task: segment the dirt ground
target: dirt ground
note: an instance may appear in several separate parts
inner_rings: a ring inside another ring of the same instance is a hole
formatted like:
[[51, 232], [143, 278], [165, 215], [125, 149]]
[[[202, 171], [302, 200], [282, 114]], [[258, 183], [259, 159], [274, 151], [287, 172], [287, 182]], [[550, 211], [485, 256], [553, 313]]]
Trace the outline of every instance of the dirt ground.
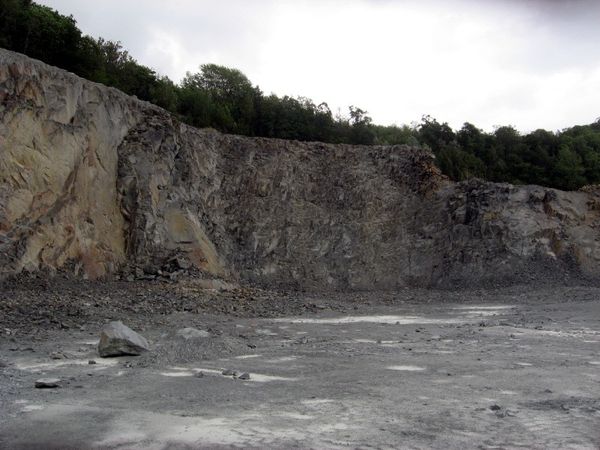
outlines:
[[[399, 292], [327, 293], [280, 292], [249, 288], [220, 291], [203, 289], [191, 282], [175, 284], [156, 282], [83, 282], [33, 279], [5, 283], [0, 291], [0, 448], [33, 449], [327, 448], [555, 448], [600, 449], [600, 288], [585, 286], [530, 286], [452, 291], [406, 289]], [[99, 358], [96, 349], [100, 328], [110, 320], [120, 320], [152, 341], [152, 351], [139, 357]], [[59, 389], [35, 389], [36, 379], [60, 378]], [[176, 333], [185, 326], [208, 332], [187, 340]], [[250, 373], [249, 381], [222, 374], [224, 369]]]

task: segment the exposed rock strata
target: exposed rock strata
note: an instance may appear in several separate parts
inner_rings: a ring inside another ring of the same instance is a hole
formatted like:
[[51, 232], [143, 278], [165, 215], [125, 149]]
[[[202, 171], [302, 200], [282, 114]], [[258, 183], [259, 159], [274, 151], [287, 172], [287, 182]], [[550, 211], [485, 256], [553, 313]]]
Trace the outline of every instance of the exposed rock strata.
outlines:
[[474, 181], [458, 184], [447, 181], [434, 166], [431, 153], [417, 148], [332, 145], [234, 136], [188, 127], [157, 107], [14, 53], [0, 50], [0, 274], [7, 275], [25, 270], [64, 269], [92, 278], [132, 269], [151, 274], [191, 268], [212, 277], [299, 288], [384, 289], [410, 284], [429, 286], [450, 283], [474, 284], [483, 281], [575, 272], [597, 277], [600, 273], [600, 198], [596, 192], [565, 192], [534, 186], [515, 186]]

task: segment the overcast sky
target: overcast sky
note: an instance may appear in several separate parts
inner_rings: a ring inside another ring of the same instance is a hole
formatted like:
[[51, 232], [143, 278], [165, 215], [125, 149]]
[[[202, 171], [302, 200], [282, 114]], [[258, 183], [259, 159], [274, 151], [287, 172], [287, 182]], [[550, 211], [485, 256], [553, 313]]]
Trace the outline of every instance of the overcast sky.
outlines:
[[458, 128], [467, 120], [490, 132], [495, 125], [511, 124], [524, 132], [539, 128], [556, 130], [577, 124], [591, 123], [600, 117], [600, 1], [592, 0], [237, 0], [37, 0], [65, 14], [72, 14], [84, 32], [93, 36], [120, 41], [138, 61], [179, 82], [187, 71], [196, 72], [200, 64], [212, 62], [240, 69], [266, 93], [309, 97], [317, 103], [327, 101], [333, 111], [355, 105], [367, 110], [377, 124], [409, 124], [427, 114]]

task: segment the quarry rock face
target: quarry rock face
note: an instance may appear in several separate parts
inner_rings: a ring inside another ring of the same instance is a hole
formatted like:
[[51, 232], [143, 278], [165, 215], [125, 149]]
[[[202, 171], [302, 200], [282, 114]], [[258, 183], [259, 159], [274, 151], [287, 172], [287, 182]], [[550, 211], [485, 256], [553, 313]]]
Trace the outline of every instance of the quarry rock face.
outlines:
[[283, 287], [314, 289], [391, 289], [405, 285], [432, 286], [451, 284], [474, 285], [487, 281], [510, 280], [525, 281], [532, 277], [580, 274], [596, 278], [600, 273], [600, 197], [597, 192], [566, 192], [535, 186], [515, 186], [474, 180], [454, 184], [441, 175], [430, 152], [419, 148], [335, 145], [233, 136], [186, 126], [160, 108], [14, 53], [0, 50], [0, 276], [6, 276], [24, 271], [63, 270], [92, 279], [136, 269], [148, 274], [183, 269], [202, 277]]

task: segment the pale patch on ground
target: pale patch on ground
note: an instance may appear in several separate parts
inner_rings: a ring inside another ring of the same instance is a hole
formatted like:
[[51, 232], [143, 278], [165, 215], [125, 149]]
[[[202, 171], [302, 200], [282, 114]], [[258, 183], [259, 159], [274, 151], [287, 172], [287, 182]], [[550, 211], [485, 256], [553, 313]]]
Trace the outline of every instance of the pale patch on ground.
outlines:
[[439, 319], [416, 316], [386, 315], [375, 315], [371, 316], [349, 316], [333, 318], [324, 318], [320, 319], [312, 318], [291, 318], [273, 319], [277, 322], [287, 322], [297, 324], [320, 324], [335, 325], [359, 323], [379, 323], [403, 325], [418, 324], [443, 324], [460, 323], [461, 321], [457, 319]]
[[277, 336], [277, 333], [276, 333], [269, 329], [257, 329], [256, 332], [256, 334], [266, 336]]
[[394, 366], [388, 366], [387, 368], [388, 370], [401, 371], [423, 371], [427, 370], [423, 367], [416, 366], [410, 365], [398, 365]]
[[21, 411], [24, 412], [26, 412], [39, 411], [44, 409], [44, 406], [42, 405], [27, 405], [23, 407]]
[[189, 377], [194, 376], [194, 373], [189, 371], [182, 371], [178, 372], [160, 372], [160, 375], [168, 377]]
[[320, 405], [325, 404], [332, 403], [335, 401], [331, 399], [320, 399], [316, 398], [318, 399], [309, 399], [303, 400], [302, 399], [301, 404], [309, 406]]
[[265, 363], [276, 364], [284, 363], [287, 362], [291, 362], [296, 360], [299, 358], [296, 356], [285, 356], [281, 357], [269, 359], [264, 360]]
[[474, 306], [457, 306], [452, 308], [452, 309], [459, 310], [504, 310], [513, 309], [516, 307], [512, 305], [495, 305], [497, 306], [491, 305], [476, 305]]
[[[223, 369], [217, 369], [196, 367], [196, 368], [189, 369], [195, 372], [201, 372], [205, 374], [222, 376], [226, 378], [231, 378], [232, 380], [248, 382], [257, 382], [261, 383], [265, 382], [284, 381], [297, 381], [299, 378], [263, 374], [250, 371], [250, 380], [240, 380], [228, 375], [222, 375]], [[242, 371], [238, 370], [238, 374], [242, 374]]]
[[73, 366], [89, 365], [90, 369], [91, 370], [97, 370], [115, 365], [119, 362], [115, 359], [96, 359], [96, 364], [90, 366], [88, 359], [76, 359], [54, 360], [50, 362], [39, 362], [39, 360], [24, 360], [22, 359], [15, 362], [15, 366], [20, 370], [33, 372], [37, 372], [49, 370], [67, 366]]

